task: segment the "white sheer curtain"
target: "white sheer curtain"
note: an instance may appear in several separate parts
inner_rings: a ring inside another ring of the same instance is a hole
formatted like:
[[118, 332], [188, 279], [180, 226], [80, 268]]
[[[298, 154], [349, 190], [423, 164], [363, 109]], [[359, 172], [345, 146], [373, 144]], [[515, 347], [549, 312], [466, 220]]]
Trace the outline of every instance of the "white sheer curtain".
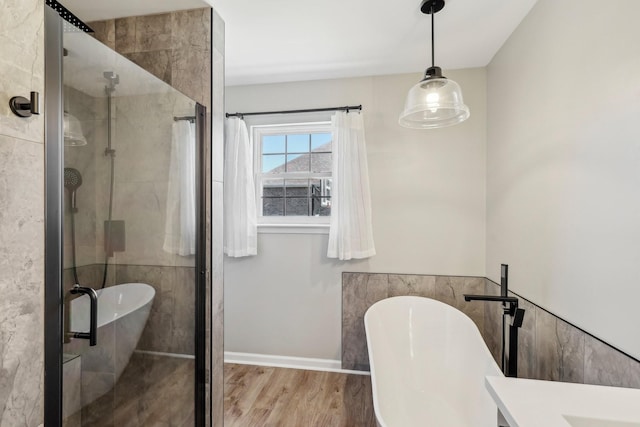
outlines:
[[195, 124], [184, 119], [173, 123], [170, 163], [166, 207], [165, 235], [163, 249], [167, 252], [184, 256], [195, 254], [196, 238], [196, 185], [195, 181], [196, 167], [196, 143]]
[[247, 128], [244, 121], [236, 117], [227, 119], [224, 168], [224, 252], [231, 257], [243, 257], [257, 254], [257, 216], [252, 155]]
[[376, 255], [373, 237], [371, 213], [371, 205], [365, 137], [362, 117], [361, 113], [339, 111], [332, 118], [333, 152], [332, 187], [332, 204], [328, 252], [327, 257], [343, 260], [367, 258]]

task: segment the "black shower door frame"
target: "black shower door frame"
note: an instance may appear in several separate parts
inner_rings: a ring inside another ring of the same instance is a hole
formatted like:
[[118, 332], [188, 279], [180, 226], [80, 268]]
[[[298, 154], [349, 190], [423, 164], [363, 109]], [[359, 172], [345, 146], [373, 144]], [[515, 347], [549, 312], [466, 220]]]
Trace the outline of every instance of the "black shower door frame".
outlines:
[[[63, 265], [63, 195], [64, 151], [63, 128], [63, 23], [58, 12], [47, 5], [45, 11], [45, 255], [44, 372], [44, 422], [46, 427], [62, 427], [62, 410], [63, 388], [62, 374], [63, 364], [63, 283], [62, 279]], [[196, 226], [196, 252], [195, 259], [196, 275], [194, 308], [195, 316], [195, 354], [194, 391], [195, 427], [205, 427], [206, 417], [206, 316], [206, 288], [207, 284], [206, 257], [207, 192], [209, 188], [206, 182], [207, 154], [206, 145], [206, 107], [196, 102], [195, 118], [198, 159], [196, 170], [197, 217]]]

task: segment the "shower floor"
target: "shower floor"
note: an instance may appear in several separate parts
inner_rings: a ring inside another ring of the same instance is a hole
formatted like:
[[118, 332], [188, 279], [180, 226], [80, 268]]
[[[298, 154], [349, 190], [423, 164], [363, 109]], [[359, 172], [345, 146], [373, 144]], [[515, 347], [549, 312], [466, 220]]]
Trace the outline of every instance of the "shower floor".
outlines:
[[375, 427], [376, 423], [373, 409], [370, 376], [360, 375], [233, 364], [225, 364], [225, 410], [224, 423], [225, 427], [263, 427], [267, 426], [290, 427]]
[[141, 426], [190, 427], [194, 426], [193, 385], [194, 360], [170, 357], [134, 353], [130, 361], [113, 390], [82, 409], [81, 421], [77, 415], [75, 421], [72, 417], [65, 423], [65, 427], [137, 427]]

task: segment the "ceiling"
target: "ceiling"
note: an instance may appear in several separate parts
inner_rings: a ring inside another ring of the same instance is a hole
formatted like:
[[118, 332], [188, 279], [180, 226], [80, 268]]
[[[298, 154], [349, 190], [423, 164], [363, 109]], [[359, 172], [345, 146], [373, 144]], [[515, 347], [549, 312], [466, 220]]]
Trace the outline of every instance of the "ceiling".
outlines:
[[[423, 72], [430, 64], [430, 17], [419, 12], [420, 0], [267, 0], [62, 0], [63, 4], [85, 21], [164, 12], [173, 10], [195, 8], [211, 4], [226, 22], [226, 85], [252, 84], [416, 72]], [[486, 66], [533, 6], [537, 0], [448, 0], [445, 8], [436, 15], [436, 64], [445, 70]]]
[[[326, 0], [322, 1], [294, 0], [212, 0], [213, 5], [226, 23], [226, 58], [227, 84], [231, 85], [388, 74], [424, 71], [430, 64], [430, 16], [422, 14], [419, 9], [420, 0]], [[435, 15], [436, 41], [436, 64], [445, 69], [485, 67], [538, 0], [448, 0], [445, 9]]]

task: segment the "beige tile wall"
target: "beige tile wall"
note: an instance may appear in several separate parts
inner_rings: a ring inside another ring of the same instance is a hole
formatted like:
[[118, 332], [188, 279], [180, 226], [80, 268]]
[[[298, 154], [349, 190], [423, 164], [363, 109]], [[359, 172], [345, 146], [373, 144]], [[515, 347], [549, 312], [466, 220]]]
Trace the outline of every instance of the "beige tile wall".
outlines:
[[153, 15], [130, 17], [88, 23], [95, 31], [94, 37], [191, 98], [210, 108], [211, 92], [211, 8], [198, 9]]
[[29, 91], [37, 91], [44, 96], [44, 2], [40, 0], [3, 0], [0, 16], [0, 124], [0, 272], [0, 387], [0, 426], [35, 427], [43, 421], [43, 387], [44, 339], [43, 335], [44, 287], [44, 116], [40, 115], [25, 119], [16, 116], [9, 110], [9, 98], [18, 95], [29, 98]]

